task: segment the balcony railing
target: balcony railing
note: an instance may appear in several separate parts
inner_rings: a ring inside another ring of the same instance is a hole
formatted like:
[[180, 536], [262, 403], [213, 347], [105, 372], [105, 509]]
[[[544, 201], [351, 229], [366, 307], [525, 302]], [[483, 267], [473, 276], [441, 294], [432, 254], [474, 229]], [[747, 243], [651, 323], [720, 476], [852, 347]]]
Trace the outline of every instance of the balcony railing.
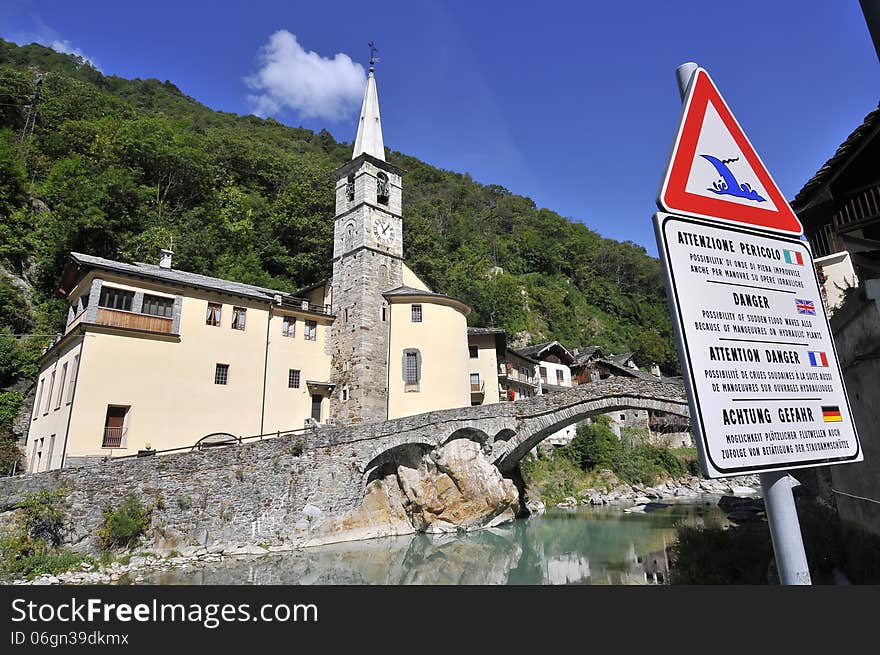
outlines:
[[834, 226], [839, 229], [846, 229], [855, 227], [859, 224], [876, 219], [880, 219], [880, 186], [874, 185], [857, 192], [841, 203], [832, 218]]
[[328, 304], [314, 304], [305, 299], [295, 298], [290, 297], [288, 298], [283, 298], [281, 303], [282, 307], [325, 314], [332, 315], [332, 307]]
[[125, 448], [125, 439], [127, 428], [123, 427], [114, 427], [106, 426], [104, 429], [102, 448]]
[[808, 237], [815, 258], [822, 257], [839, 252], [844, 249], [836, 232], [834, 226], [830, 224], [826, 224]]
[[100, 325], [141, 330], [168, 334], [172, 333], [172, 319], [170, 318], [100, 307], [97, 311], [96, 324]]

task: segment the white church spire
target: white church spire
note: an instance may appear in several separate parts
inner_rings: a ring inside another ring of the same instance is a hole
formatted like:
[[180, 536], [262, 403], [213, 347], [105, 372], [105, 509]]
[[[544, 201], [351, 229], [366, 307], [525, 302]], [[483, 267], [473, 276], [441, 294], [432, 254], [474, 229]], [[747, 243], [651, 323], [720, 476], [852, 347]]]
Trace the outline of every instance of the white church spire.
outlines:
[[374, 74], [375, 54], [376, 50], [372, 42], [370, 43], [371, 53], [370, 66], [352, 158], [352, 160], [365, 153], [383, 161], [385, 157], [377, 90]]

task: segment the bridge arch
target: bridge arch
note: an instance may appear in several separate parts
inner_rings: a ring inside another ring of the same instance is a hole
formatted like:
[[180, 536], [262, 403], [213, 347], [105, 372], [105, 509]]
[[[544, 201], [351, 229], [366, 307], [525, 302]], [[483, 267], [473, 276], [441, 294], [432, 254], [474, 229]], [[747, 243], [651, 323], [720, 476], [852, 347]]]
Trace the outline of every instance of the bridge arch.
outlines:
[[522, 417], [519, 428], [514, 436], [507, 441], [507, 447], [495, 457], [495, 463], [503, 473], [509, 473], [527, 453], [549, 436], [564, 428], [602, 414], [627, 409], [638, 409], [651, 410], [688, 417], [690, 412], [685, 398], [661, 398], [632, 395], [622, 395], [614, 398], [603, 398], [585, 399], [569, 403], [563, 401], [554, 409]]

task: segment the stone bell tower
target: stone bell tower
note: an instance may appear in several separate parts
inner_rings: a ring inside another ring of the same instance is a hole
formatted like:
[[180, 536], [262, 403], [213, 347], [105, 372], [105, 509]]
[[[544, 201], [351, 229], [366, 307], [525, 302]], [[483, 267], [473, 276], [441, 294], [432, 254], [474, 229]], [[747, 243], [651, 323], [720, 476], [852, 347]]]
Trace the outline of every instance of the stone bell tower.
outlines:
[[388, 361], [390, 314], [382, 293], [403, 285], [402, 210], [402, 170], [386, 162], [385, 157], [374, 69], [375, 58], [371, 57], [370, 65], [352, 160], [336, 170], [332, 306], [336, 317], [332, 329], [332, 365], [331, 380], [335, 385], [331, 398], [331, 420], [339, 425], [385, 420], [388, 414]]

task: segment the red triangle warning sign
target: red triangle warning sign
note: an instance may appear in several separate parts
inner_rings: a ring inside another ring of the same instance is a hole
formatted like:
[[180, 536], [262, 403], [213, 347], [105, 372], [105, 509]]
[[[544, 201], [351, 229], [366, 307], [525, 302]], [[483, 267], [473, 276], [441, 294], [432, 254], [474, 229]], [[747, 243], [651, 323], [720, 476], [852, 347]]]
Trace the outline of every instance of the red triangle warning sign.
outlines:
[[775, 183], [706, 71], [700, 67], [695, 74], [686, 97], [680, 126], [658, 199], [658, 206], [667, 212], [742, 224], [788, 234], [803, 234], [802, 226]]

